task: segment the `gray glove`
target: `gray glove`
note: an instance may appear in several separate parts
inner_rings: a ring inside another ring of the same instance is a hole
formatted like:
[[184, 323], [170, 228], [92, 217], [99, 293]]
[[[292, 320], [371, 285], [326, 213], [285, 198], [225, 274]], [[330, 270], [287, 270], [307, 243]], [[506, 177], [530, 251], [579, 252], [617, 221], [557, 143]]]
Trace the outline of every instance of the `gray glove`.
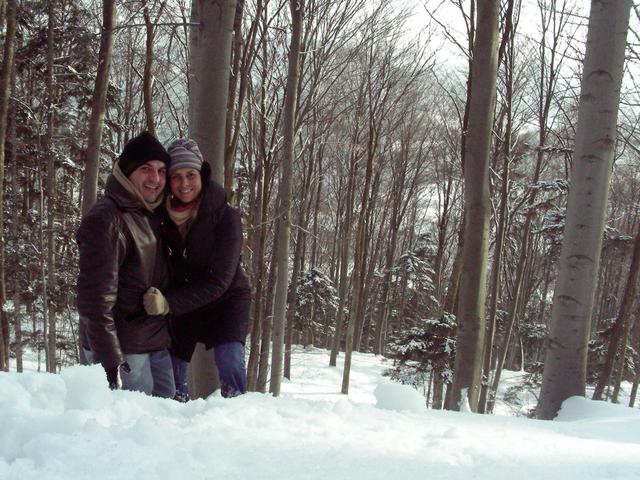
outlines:
[[169, 306], [168, 302], [160, 290], [154, 287], [150, 287], [144, 295], [143, 298], [144, 307], [147, 314], [152, 315], [165, 315], [169, 313]]

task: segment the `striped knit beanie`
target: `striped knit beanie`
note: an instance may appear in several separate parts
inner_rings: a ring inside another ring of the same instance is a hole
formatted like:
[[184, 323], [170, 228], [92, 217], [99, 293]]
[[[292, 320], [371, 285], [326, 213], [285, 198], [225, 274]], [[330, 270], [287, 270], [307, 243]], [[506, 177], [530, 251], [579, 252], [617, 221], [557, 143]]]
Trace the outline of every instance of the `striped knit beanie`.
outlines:
[[203, 162], [203, 157], [195, 141], [188, 139], [178, 139], [171, 143], [167, 149], [171, 159], [169, 166], [169, 174], [181, 168], [192, 168], [199, 171], [201, 170]]

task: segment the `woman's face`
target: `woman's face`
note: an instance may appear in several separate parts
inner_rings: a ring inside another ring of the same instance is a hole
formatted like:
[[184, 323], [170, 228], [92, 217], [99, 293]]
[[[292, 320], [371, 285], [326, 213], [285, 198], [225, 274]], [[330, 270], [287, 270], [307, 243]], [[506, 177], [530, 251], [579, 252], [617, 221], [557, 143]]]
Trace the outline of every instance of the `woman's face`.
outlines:
[[177, 197], [182, 203], [190, 203], [198, 197], [202, 189], [202, 184], [199, 171], [193, 168], [181, 168], [174, 171], [170, 175], [170, 188], [175, 197]]

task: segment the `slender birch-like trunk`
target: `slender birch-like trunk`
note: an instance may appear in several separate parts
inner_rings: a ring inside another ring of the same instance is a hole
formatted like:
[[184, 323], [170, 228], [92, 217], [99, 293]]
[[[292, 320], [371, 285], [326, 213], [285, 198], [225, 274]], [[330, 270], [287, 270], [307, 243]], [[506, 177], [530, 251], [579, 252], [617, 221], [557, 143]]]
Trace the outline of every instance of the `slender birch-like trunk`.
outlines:
[[97, 70], [91, 105], [91, 116], [89, 122], [89, 129], [86, 156], [86, 163], [83, 181], [82, 208], [82, 215], [86, 214], [96, 201], [100, 158], [100, 149], [106, 106], [106, 100], [112, 56], [113, 44], [113, 28], [115, 24], [116, 13], [115, 0], [103, 0], [103, 20]]
[[[6, 8], [6, 20], [7, 24], [4, 45], [4, 54], [2, 70], [0, 77], [0, 239], [4, 239], [3, 215], [4, 205], [4, 181], [5, 151], [4, 147], [7, 131], [7, 115], [11, 85], [11, 74], [13, 67], [16, 25], [16, 0], [8, 0]], [[6, 300], [6, 294], [4, 260], [4, 241], [0, 247], [0, 371], [9, 371], [9, 322], [3, 307]]]
[[[629, 322], [629, 316], [634, 302], [640, 265], [640, 230], [636, 235], [632, 256], [631, 263], [627, 277], [627, 281], [622, 299], [610, 339], [604, 364], [600, 373], [599, 379], [593, 394], [593, 400], [601, 400], [605, 388], [608, 384], [615, 365], [621, 375], [624, 368], [624, 359], [628, 334]], [[613, 403], [617, 403], [617, 399], [619, 388], [619, 382], [615, 382], [613, 398]], [[616, 355], [619, 355], [620, 361], [616, 361]]]
[[471, 93], [465, 164], [465, 227], [462, 275], [458, 311], [458, 343], [450, 407], [455, 410], [461, 409], [461, 402], [466, 391], [472, 411], [476, 410], [480, 387], [485, 323], [486, 276], [488, 251], [490, 203], [489, 192], [489, 154], [495, 97], [497, 70], [497, 49], [498, 17], [500, 2], [496, 0], [487, 1], [478, 4], [478, 25], [473, 50], [472, 75], [473, 87]]
[[278, 207], [278, 235], [276, 239], [277, 257], [277, 277], [274, 304], [273, 339], [270, 391], [274, 396], [279, 397], [283, 370], [285, 324], [286, 316], [286, 299], [288, 288], [288, 279], [289, 247], [291, 223], [290, 214], [290, 207], [292, 192], [292, 169], [295, 139], [296, 109], [299, 77], [300, 49], [302, 38], [303, 0], [290, 0], [290, 7], [292, 22], [292, 29], [289, 53], [289, 62], [286, 91], [284, 103], [283, 134], [283, 152], [280, 176]]

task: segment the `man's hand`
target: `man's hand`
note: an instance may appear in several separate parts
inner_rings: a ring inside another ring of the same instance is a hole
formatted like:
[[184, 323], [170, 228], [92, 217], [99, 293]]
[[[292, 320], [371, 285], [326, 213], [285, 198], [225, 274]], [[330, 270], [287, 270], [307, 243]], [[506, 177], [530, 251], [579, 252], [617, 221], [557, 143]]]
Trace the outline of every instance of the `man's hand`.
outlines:
[[160, 290], [154, 287], [150, 287], [144, 295], [143, 298], [144, 307], [147, 314], [152, 315], [165, 315], [169, 313], [169, 305], [166, 299]]
[[105, 370], [110, 390], [116, 390], [121, 387], [121, 383], [118, 370], [120, 368], [127, 373], [131, 373], [131, 369], [128, 363], [126, 362], [117, 367], [104, 368]]

